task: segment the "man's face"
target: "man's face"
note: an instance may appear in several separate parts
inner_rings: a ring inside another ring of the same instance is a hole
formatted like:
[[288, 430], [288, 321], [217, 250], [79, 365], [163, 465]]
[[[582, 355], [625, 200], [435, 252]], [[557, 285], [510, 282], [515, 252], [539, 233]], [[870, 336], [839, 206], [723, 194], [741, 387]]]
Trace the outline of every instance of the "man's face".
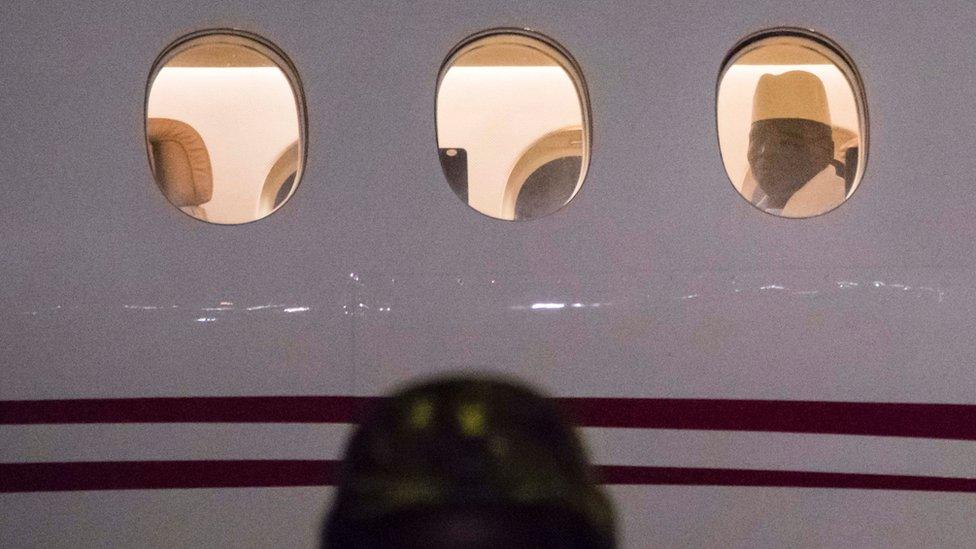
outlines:
[[761, 188], [777, 206], [781, 207], [789, 197], [828, 165], [833, 155], [833, 144], [830, 127], [822, 123], [800, 119], [771, 119], [754, 122], [751, 130], [748, 157], [753, 175]]

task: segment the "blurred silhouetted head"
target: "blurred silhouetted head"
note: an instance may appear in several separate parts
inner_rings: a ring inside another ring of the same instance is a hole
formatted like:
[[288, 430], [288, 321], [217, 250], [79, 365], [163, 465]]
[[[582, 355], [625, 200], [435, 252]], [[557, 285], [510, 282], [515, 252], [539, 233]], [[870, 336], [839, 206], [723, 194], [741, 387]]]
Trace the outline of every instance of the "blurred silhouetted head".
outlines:
[[613, 515], [609, 501], [593, 480], [582, 445], [553, 403], [530, 390], [507, 382], [478, 379], [447, 379], [411, 387], [384, 401], [360, 427], [347, 447], [342, 478], [333, 508], [326, 520], [322, 543], [328, 548], [488, 548], [517, 547], [560, 548], [614, 548]]
[[830, 114], [824, 85], [816, 75], [803, 71], [791, 71], [780, 75], [763, 75], [759, 81], [754, 98], [748, 157], [752, 173], [758, 185], [769, 198], [771, 207], [781, 208], [795, 192], [830, 164], [834, 151]]

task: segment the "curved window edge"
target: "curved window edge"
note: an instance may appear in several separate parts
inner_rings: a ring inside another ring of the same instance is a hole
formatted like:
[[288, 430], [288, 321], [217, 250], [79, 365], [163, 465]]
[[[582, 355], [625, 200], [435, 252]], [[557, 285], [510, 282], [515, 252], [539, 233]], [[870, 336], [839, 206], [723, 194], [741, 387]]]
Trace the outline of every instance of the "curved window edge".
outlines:
[[440, 141], [437, 120], [437, 105], [442, 81], [448, 70], [460, 56], [470, 51], [478, 40], [500, 35], [515, 35], [535, 40], [552, 49], [558, 55], [552, 56], [568, 74], [572, 81], [579, 97], [585, 135], [579, 180], [573, 193], [564, 204], [549, 214], [529, 219], [505, 219], [487, 214], [465, 202], [465, 206], [482, 216], [491, 220], [509, 223], [517, 223], [539, 220], [557, 213], [568, 207], [582, 191], [592, 163], [594, 133], [593, 129], [591, 101], [587, 82], [581, 66], [569, 50], [558, 41], [543, 33], [530, 28], [520, 27], [493, 27], [468, 35], [459, 41], [447, 54], [438, 69], [434, 91], [434, 131], [435, 153], [440, 151], [439, 145]]
[[169, 60], [178, 55], [192, 42], [207, 38], [220, 36], [239, 40], [239, 44], [253, 50], [255, 44], [259, 46], [258, 53], [265, 56], [277, 65], [287, 79], [290, 86], [298, 115], [299, 141], [299, 165], [287, 198], [268, 213], [252, 220], [233, 223], [222, 223], [199, 218], [174, 206], [181, 214], [210, 226], [240, 226], [259, 222], [268, 218], [283, 208], [297, 194], [302, 182], [307, 168], [309, 143], [307, 99], [304, 86], [297, 67], [285, 51], [272, 41], [259, 34], [245, 30], [227, 27], [214, 27], [190, 32], [179, 37], [166, 45], [152, 62], [146, 81], [143, 97], [143, 109], [142, 116], [144, 145], [153, 184], [157, 186], [148, 136], [149, 106], [150, 93], [156, 77]]
[[[860, 71], [852, 56], [836, 41], [825, 34], [810, 28], [787, 26], [778, 26], [755, 31], [739, 39], [729, 50], [721, 62], [714, 90], [714, 102], [715, 137], [722, 166], [735, 193], [757, 210], [772, 217], [789, 221], [799, 221], [818, 218], [833, 212], [848, 202], [861, 187], [866, 176], [870, 152], [870, 119], [867, 90]], [[842, 201], [832, 208], [817, 214], [803, 217], [788, 217], [769, 212], [754, 204], [742, 195], [728, 176], [727, 164], [721, 149], [718, 127], [719, 114], [718, 109], [718, 97], [725, 74], [738, 58], [750, 51], [750, 47], [761, 41], [779, 37], [789, 37], [807, 39], [823, 47], [825, 56], [835, 56], [834, 63], [846, 78], [855, 98], [861, 125], [860, 139], [863, 143], [862, 150], [859, 154], [857, 171], [855, 175], [856, 183]]]

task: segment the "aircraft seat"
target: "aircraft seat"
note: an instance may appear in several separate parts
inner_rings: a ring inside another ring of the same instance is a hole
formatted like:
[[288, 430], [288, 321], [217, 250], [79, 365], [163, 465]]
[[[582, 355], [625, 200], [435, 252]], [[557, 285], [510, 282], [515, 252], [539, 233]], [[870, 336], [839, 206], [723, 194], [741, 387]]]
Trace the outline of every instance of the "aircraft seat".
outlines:
[[192, 209], [197, 217], [204, 212], [198, 207], [211, 200], [213, 191], [213, 180], [211, 160], [206, 146], [200, 134], [188, 124], [177, 120], [162, 118], [148, 118], [147, 123], [147, 138], [149, 142], [150, 160], [157, 185], [172, 204], [184, 210]]

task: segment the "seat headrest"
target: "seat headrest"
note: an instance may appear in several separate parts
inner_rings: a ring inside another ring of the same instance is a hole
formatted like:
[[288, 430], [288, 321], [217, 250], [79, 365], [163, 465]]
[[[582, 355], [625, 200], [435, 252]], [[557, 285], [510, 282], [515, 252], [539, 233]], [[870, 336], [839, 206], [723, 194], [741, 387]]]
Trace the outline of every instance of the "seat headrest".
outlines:
[[198, 206], [212, 200], [213, 182], [211, 161], [205, 144], [200, 134], [189, 125], [177, 120], [162, 118], [148, 118], [147, 123], [147, 139], [149, 143], [150, 159], [157, 184], [170, 202], [178, 207]]

